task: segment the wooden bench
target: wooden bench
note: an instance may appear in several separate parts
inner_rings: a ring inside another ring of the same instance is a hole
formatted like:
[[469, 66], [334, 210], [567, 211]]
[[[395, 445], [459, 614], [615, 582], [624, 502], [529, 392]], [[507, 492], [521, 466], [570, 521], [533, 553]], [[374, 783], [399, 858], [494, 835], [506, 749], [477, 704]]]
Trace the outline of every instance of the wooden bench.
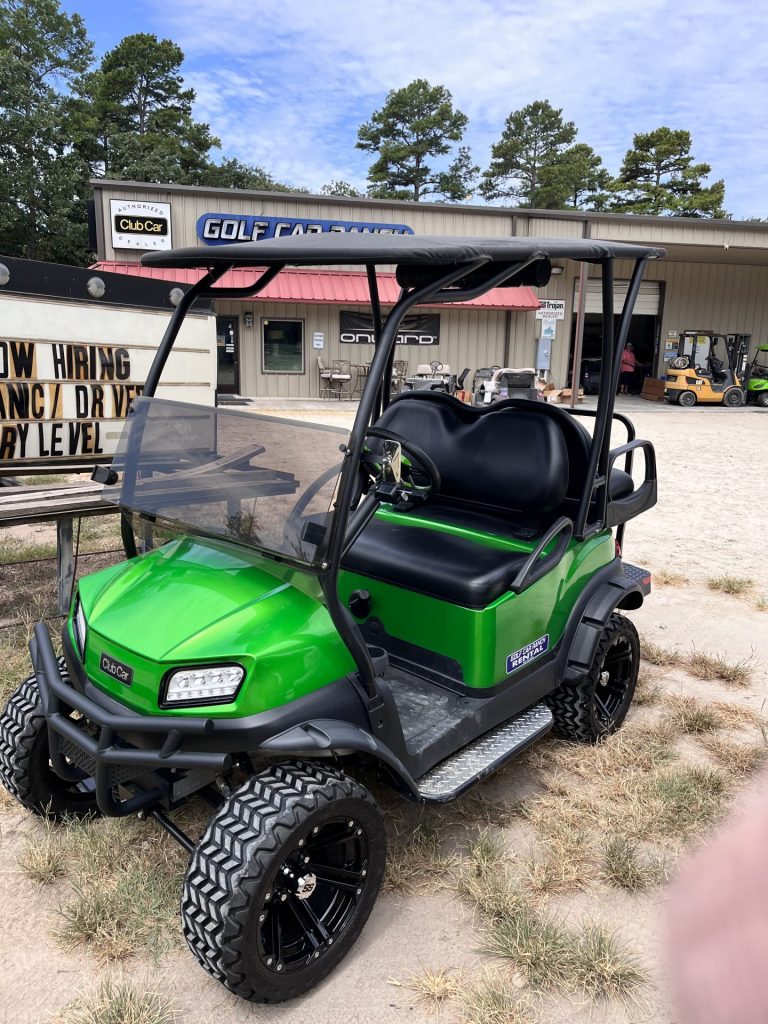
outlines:
[[71, 484], [60, 486], [29, 485], [0, 487], [0, 526], [15, 526], [52, 521], [56, 521], [57, 537], [57, 599], [59, 614], [67, 614], [74, 578], [73, 521], [78, 518], [118, 513], [116, 505], [105, 502], [102, 497], [102, 485], [89, 481], [81, 484]]

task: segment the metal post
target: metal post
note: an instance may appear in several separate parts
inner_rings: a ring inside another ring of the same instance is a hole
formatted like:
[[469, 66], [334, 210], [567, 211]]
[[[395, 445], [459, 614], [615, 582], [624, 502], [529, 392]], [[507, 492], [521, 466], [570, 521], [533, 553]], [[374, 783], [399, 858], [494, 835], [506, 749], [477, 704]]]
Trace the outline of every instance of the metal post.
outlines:
[[575, 408], [578, 402], [581, 356], [582, 352], [585, 317], [586, 291], [587, 281], [587, 264], [581, 261], [580, 265], [578, 291], [577, 318], [574, 342], [572, 370], [571, 375], [571, 392], [570, 407]]
[[73, 542], [73, 518], [68, 516], [57, 519], [57, 587], [58, 613], [63, 616], [67, 613], [73, 589], [74, 575]]

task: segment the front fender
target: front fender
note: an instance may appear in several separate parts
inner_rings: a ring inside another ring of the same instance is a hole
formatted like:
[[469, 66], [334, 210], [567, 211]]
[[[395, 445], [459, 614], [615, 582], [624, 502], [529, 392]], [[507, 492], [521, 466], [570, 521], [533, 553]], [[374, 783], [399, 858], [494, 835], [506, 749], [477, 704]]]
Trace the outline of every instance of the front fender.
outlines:
[[402, 783], [412, 796], [418, 797], [418, 790], [414, 780], [401, 761], [388, 746], [369, 733], [351, 723], [335, 719], [317, 719], [296, 725], [262, 742], [254, 753], [287, 756], [317, 757], [322, 756], [347, 756], [351, 754], [363, 754], [375, 759], [387, 767]]

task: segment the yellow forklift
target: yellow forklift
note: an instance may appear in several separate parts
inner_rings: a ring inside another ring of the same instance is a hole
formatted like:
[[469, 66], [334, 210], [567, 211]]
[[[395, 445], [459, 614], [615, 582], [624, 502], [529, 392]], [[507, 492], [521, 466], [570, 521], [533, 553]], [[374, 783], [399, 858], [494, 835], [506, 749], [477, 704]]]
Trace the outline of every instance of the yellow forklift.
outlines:
[[688, 407], [701, 403], [737, 407], [746, 403], [745, 367], [751, 336], [746, 334], [720, 334], [703, 330], [680, 332], [677, 354], [670, 362], [665, 379], [665, 399], [670, 403]]

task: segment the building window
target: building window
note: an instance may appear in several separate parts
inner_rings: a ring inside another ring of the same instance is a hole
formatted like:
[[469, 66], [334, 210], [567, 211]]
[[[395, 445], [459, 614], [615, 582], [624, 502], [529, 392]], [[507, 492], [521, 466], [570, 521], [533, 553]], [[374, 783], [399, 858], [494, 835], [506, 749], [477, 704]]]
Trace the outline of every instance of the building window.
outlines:
[[304, 322], [301, 320], [263, 319], [262, 327], [263, 373], [304, 373]]

